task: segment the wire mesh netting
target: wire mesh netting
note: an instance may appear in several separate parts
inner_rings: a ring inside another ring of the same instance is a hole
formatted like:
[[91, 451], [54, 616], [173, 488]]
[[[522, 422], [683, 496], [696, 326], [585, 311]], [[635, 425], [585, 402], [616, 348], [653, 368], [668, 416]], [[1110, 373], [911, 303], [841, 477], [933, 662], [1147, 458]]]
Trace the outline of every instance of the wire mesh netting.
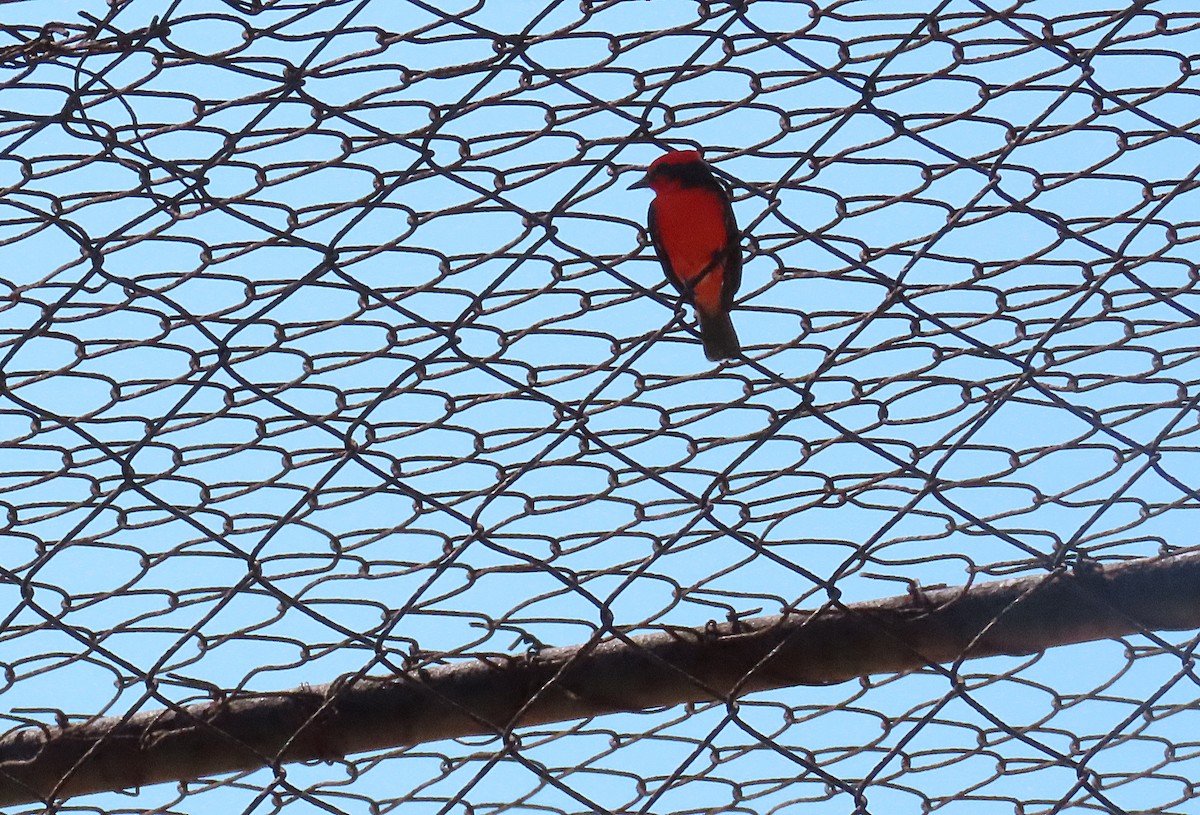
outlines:
[[[859, 601], [1179, 550], [1192, 544], [1200, 367], [1197, 291], [1197, 13], [1182, 2], [943, 4], [754, 2], [256, 2], [79, 2], [6, 5], [0, 56], [0, 391], [3, 707], [11, 730], [78, 723], [332, 681], [490, 659], [534, 659], [545, 646]], [[1198, 761], [1193, 633], [1144, 635], [919, 670], [293, 764], [55, 802], [55, 812], [408, 812], [1191, 812]], [[646, 192], [625, 189], [664, 148], [698, 147], [733, 191], [746, 262], [735, 317], [745, 356], [713, 365], [646, 242]]]

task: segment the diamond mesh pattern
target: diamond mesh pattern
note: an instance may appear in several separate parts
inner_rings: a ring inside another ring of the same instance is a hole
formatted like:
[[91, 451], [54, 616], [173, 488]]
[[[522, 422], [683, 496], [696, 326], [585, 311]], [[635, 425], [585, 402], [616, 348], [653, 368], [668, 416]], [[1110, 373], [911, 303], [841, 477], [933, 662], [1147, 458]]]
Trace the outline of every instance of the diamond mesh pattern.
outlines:
[[[593, 2], [81, 2], [79, 13], [16, 4], [0, 36], [0, 481], [2, 698], [9, 728], [135, 713], [219, 697], [584, 642], [615, 627], [630, 632], [902, 594], [910, 587], [1040, 573], [1077, 559], [1122, 560], [1192, 546], [1200, 385], [1196, 99], [1200, 14], [1180, 3], [881, 4]], [[1138, 637], [817, 688], [520, 730], [516, 740], [468, 739], [65, 802], [56, 811], [404, 812], [1189, 812], [1197, 772], [1192, 634]], [[666, 146], [698, 146], [734, 189], [747, 262], [735, 318], [747, 358], [714, 367], [645, 244], [645, 194], [624, 188]]]

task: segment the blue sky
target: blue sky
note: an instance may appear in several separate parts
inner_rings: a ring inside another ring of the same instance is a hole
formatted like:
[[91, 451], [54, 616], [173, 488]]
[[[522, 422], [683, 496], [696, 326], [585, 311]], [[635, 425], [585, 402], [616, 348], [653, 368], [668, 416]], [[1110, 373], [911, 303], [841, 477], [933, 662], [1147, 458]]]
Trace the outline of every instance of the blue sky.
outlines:
[[[942, 4], [933, 38], [920, 20], [929, 7], [852, 3], [812, 14], [807, 4], [754, 1], [744, 13], [665, 0], [597, 4], [505, 2], [463, 12], [408, 1], [251, 6], [220, 2], [126, 3], [100, 34], [82, 34], [107, 3], [4, 3], [8, 25], [59, 23], [65, 54], [0, 68], [0, 345], [5, 571], [0, 659], [12, 669], [2, 698], [15, 720], [116, 715], [204, 698], [210, 686], [275, 691], [369, 670], [377, 643], [396, 657], [416, 648], [455, 659], [586, 641], [607, 606], [620, 626], [684, 625], [825, 602], [833, 585], [846, 603], [905, 593], [909, 582], [957, 584], [1044, 572], [1046, 559], [1143, 557], [1190, 544], [1197, 381], [1194, 59], [1194, 14], [1177, 2], [1126, 14], [1048, 0], [999, 16], [977, 1]], [[938, 671], [755, 696], [731, 720], [725, 706], [602, 719], [493, 764], [495, 745], [445, 743], [356, 762], [357, 781], [344, 765], [289, 768], [287, 782], [311, 790], [286, 810], [366, 811], [365, 798], [397, 798], [432, 812], [514, 803], [568, 810], [846, 812], [859, 785], [868, 812], [975, 811], [1011, 799], [1173, 811], [1192, 758], [1163, 759], [1163, 742], [1188, 741], [1195, 683], [1178, 677], [1180, 657], [1106, 642], [964, 665], [965, 697]], [[665, 147], [699, 146], [732, 188], [747, 261], [735, 319], [748, 358], [719, 368], [708, 361], [643, 237], [647, 192], [625, 189]], [[230, 784], [196, 794], [173, 810], [265, 811], [252, 789]], [[103, 809], [173, 807], [171, 784], [131, 798], [88, 798]], [[126, 55], [103, 46], [118, 31], [139, 31], [157, 16], [169, 26]], [[1077, 767], [1107, 775], [1103, 800], [1072, 792]], [[579, 768], [562, 778], [577, 798], [543, 784], [532, 763]], [[1138, 702], [1165, 688], [1164, 715], [1129, 723]], [[607, 729], [639, 736], [613, 748]]]

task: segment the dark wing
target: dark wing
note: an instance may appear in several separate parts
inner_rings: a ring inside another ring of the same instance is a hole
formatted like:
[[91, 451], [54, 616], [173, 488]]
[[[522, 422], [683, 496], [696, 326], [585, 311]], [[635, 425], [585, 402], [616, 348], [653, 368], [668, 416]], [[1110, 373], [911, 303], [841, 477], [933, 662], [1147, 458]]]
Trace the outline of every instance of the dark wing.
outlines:
[[668, 254], [662, 246], [660, 235], [657, 224], [656, 211], [653, 200], [648, 209], [648, 228], [656, 254], [664, 270], [667, 279], [682, 295], [686, 295], [687, 291], [677, 276], [671, 264]]
[[718, 182], [723, 192], [726, 235], [728, 239], [724, 261], [724, 276], [722, 284], [722, 305], [726, 311], [732, 308], [735, 294], [741, 283], [742, 271], [742, 256], [740, 246], [740, 232], [737, 226], [731, 203], [732, 197], [726, 187]]

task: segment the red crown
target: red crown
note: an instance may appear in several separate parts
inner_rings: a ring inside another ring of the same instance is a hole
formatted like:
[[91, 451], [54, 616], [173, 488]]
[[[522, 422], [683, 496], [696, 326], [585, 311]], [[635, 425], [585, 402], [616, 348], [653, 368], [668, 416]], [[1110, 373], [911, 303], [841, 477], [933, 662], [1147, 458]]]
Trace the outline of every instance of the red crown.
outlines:
[[668, 165], [679, 165], [703, 161], [700, 151], [692, 149], [690, 150], [678, 150], [668, 152], [654, 160], [650, 166], [650, 169]]

